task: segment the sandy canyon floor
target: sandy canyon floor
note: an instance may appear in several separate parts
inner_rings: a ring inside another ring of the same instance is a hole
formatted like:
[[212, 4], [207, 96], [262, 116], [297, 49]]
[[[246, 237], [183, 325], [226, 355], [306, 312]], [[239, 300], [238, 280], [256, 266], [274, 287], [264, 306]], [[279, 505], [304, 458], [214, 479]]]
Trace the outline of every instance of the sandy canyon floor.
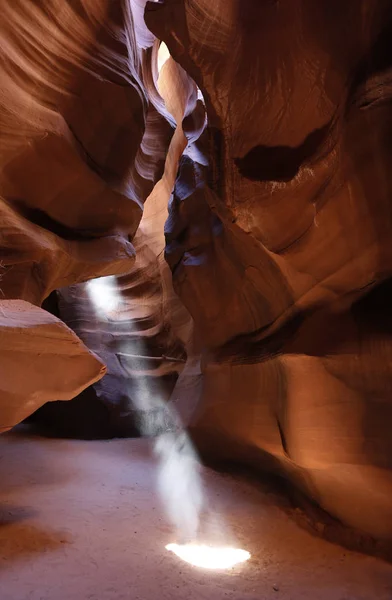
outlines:
[[55, 440], [32, 436], [21, 430], [3, 435], [0, 439], [0, 600], [142, 600], [392, 600], [392, 566], [381, 560], [352, 552], [318, 538], [299, 526], [287, 512], [287, 501], [268, 485], [248, 482], [204, 468], [203, 474], [209, 502], [240, 547], [252, 553], [252, 560], [227, 572], [214, 572], [193, 567], [182, 562], [173, 554], [165, 550], [165, 545], [174, 541], [172, 528], [168, 522], [155, 491], [156, 465], [147, 440], [81, 441]]

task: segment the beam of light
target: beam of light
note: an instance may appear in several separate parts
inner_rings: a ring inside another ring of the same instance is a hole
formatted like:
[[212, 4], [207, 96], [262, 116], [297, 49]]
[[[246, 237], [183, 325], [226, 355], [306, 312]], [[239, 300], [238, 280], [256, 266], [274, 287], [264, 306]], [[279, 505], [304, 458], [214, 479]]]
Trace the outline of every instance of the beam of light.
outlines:
[[108, 318], [120, 307], [121, 299], [117, 290], [116, 279], [114, 276], [109, 276], [91, 280], [86, 283], [86, 291], [93, 305], [97, 317], [103, 317]]
[[[200, 539], [201, 516], [206, 504], [198, 457], [176, 410], [160, 397], [159, 391], [152, 391], [148, 377], [143, 375], [137, 377], [137, 385], [128, 391], [129, 401], [137, 412], [138, 424], [141, 434], [151, 438], [154, 453], [157, 458], [157, 490], [168, 519], [176, 531], [177, 540], [183, 542]], [[131, 371], [135, 361], [142, 359], [147, 355], [144, 342], [138, 335], [137, 327], [132, 325], [132, 311], [135, 310], [135, 323], [141, 306], [125, 303], [118, 288], [116, 277], [105, 277], [87, 282], [86, 290], [95, 310], [97, 320], [124, 323], [122, 313], [126, 315], [126, 325], [129, 330], [129, 339], [121, 345], [120, 355], [123, 366]], [[182, 560], [196, 567], [213, 570], [228, 570], [239, 564], [246, 562], [250, 557], [250, 553], [238, 548], [226, 546], [224, 542], [227, 533], [223, 523], [219, 522], [219, 517], [203, 514], [203, 529], [209, 528], [208, 538], [213, 539], [221, 545], [213, 545], [190, 543], [169, 543], [166, 548]]]
[[172, 433], [164, 434], [155, 439], [154, 449], [159, 461], [159, 466], [157, 486], [160, 497], [163, 502], [168, 517], [177, 530], [177, 534], [183, 539], [191, 539], [196, 536], [199, 528], [200, 516], [204, 503], [204, 494], [198, 458], [185, 431], [178, 431]]
[[[157, 462], [157, 490], [167, 516], [176, 531], [177, 539], [186, 540], [195, 539], [199, 528], [200, 517], [204, 504], [204, 493], [200, 470], [200, 463], [197, 455], [176, 411], [161, 398], [159, 392], [151, 390], [148, 376], [139, 375], [137, 379], [137, 384], [133, 389], [129, 388], [129, 402], [137, 412], [138, 426], [142, 435], [150, 437]], [[120, 355], [123, 366], [131, 371], [136, 359], [146, 355], [145, 345], [138, 335], [137, 328], [132, 326], [132, 309], [138, 310], [141, 306], [125, 303], [118, 288], [116, 277], [104, 277], [99, 279], [89, 281], [86, 285], [86, 291], [94, 307], [97, 320], [123, 321], [121, 314], [122, 310], [127, 316], [126, 325], [129, 329], [129, 339], [122, 344]]]
[[177, 544], [173, 543], [167, 545], [166, 549], [172, 552], [182, 560], [196, 567], [213, 570], [225, 570], [230, 569], [239, 564], [246, 562], [251, 557], [250, 553], [244, 550], [230, 547], [216, 547], [198, 544]]

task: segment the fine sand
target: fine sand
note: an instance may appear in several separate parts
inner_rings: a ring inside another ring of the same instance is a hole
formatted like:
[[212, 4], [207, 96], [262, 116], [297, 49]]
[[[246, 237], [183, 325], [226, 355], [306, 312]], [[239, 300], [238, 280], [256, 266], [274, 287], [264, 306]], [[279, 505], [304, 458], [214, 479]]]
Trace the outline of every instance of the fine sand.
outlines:
[[209, 503], [231, 541], [252, 553], [251, 561], [229, 572], [213, 572], [189, 566], [165, 550], [165, 544], [175, 541], [172, 526], [168, 523], [155, 490], [156, 464], [147, 440], [81, 441], [54, 440], [31, 436], [22, 430], [0, 436], [0, 600], [190, 600], [392, 600], [392, 566], [378, 559], [348, 551], [319, 538], [302, 528], [291, 518], [287, 500], [266, 483], [256, 484], [205, 469], [203, 473]]

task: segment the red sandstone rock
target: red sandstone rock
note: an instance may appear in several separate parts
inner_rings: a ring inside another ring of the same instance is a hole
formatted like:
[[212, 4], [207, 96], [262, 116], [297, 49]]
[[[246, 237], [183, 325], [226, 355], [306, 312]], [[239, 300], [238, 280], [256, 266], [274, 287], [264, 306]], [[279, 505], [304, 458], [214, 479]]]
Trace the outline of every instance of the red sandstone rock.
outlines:
[[[146, 21], [151, 30], [166, 43], [172, 55], [194, 79], [205, 97], [209, 125], [202, 144], [210, 166], [188, 152], [182, 159], [168, 221], [166, 255], [172, 270], [175, 289], [192, 315], [202, 346], [202, 385], [199, 407], [193, 423], [194, 438], [203, 453], [275, 470], [286, 476], [335, 517], [377, 537], [392, 538], [392, 449], [389, 426], [392, 416], [391, 338], [390, 305], [392, 295], [388, 279], [392, 276], [390, 174], [392, 121], [390, 84], [392, 26], [390, 1], [313, 2], [309, 0], [250, 2], [242, 0], [147, 3]], [[185, 371], [175, 390], [176, 398], [184, 394]]]
[[[162, 173], [172, 129], [166, 118], [149, 102], [143, 82], [142, 56], [135, 43], [134, 23], [129, 2], [120, 2], [86, 0], [74, 1], [41, 0], [27, 3], [17, 0], [12, 3], [0, 1], [1, 92], [0, 98], [0, 214], [2, 223], [0, 237], [1, 290], [3, 298], [21, 298], [39, 306], [53, 290], [96, 277], [127, 272], [134, 264], [135, 252], [131, 243], [142, 214], [142, 205]], [[63, 398], [64, 392], [60, 379], [57, 391], [53, 389], [53, 397], [38, 398], [34, 408], [45, 401]], [[141, 36], [140, 14], [136, 32]], [[87, 376], [85, 386], [92, 380]]]
[[8, 430], [32, 413], [43, 404], [55, 398], [62, 400], [69, 400], [90, 384], [101, 378], [106, 369], [97, 357], [93, 355], [67, 326], [51, 314], [22, 300], [1, 300], [0, 305], [0, 376], [1, 398], [0, 433]]
[[161, 409], [160, 404], [169, 399], [186, 359], [186, 349], [191, 343], [191, 318], [172, 290], [170, 271], [164, 259], [164, 226], [168, 212], [168, 204], [178, 168], [178, 162], [187, 142], [182, 126], [184, 116], [192, 118], [195, 112], [200, 113], [196, 87], [180, 66], [170, 58], [163, 66], [156, 83], [174, 122], [175, 130], [168, 151], [164, 173], [145, 203], [142, 220], [133, 241], [136, 252], [136, 260], [131, 270], [116, 280], [98, 281], [98, 289], [80, 283], [58, 291], [58, 314], [89, 348], [95, 352], [107, 366], [107, 373], [103, 379], [70, 403], [52, 403], [45, 405], [33, 419], [61, 435], [81, 437], [104, 437], [134, 435], [138, 432], [135, 424], [140, 420], [138, 413]]
[[[128, 324], [139, 319], [148, 327], [136, 336], [148, 349], [146, 358], [120, 371], [117, 349], [112, 351], [102, 337], [112, 335], [99, 324], [97, 337], [90, 339], [87, 325], [73, 325], [109, 364], [109, 372], [133, 379], [149, 370], [158, 382], [165, 361], [160, 358], [175, 337], [188, 347], [189, 321], [173, 299], [170, 280], [162, 263], [163, 223], [179, 160], [180, 165], [166, 225], [166, 258], [172, 271], [174, 287], [194, 322], [194, 348], [201, 348], [201, 376], [186, 366], [172, 397], [181, 404], [193, 390], [199, 408], [193, 422], [194, 438], [204, 453], [279, 471], [339, 520], [380, 538], [392, 538], [392, 451], [389, 428], [392, 415], [390, 280], [392, 274], [391, 221], [391, 0], [320, 1], [308, 0], [167, 0], [158, 3], [81, 0], [77, 2], [3, 0], [0, 39], [3, 53], [0, 107], [0, 210], [3, 217], [1, 248], [4, 294], [40, 304], [51, 291], [102, 275], [119, 274], [127, 305], [125, 313]], [[163, 67], [168, 76], [158, 91], [155, 36], [166, 43], [173, 58]], [[65, 292], [71, 300], [69, 313], [91, 315], [91, 306], [82, 303], [78, 287]], [[135, 264], [132, 243], [147, 196], [146, 211], [135, 242], [140, 252]], [[105, 399], [122, 388], [103, 383]], [[205, 109], [195, 83], [203, 94], [209, 124], [205, 130]], [[145, 3], [147, 27], [141, 21]], [[154, 300], [146, 307], [145, 292]]]

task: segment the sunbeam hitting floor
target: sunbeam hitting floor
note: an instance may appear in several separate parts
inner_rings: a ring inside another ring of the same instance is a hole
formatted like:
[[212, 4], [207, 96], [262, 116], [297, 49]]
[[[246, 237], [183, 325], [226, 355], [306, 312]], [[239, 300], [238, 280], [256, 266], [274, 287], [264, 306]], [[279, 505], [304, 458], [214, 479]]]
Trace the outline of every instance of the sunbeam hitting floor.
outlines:
[[159, 598], [171, 600], [355, 600], [390, 600], [392, 596], [392, 566], [377, 559], [350, 552], [316, 537], [298, 526], [287, 512], [287, 501], [265, 483], [259, 486], [203, 468], [204, 481], [209, 504], [227, 525], [238, 546], [251, 554], [251, 559], [227, 571], [206, 569], [191, 566], [166, 549], [167, 544], [175, 543], [172, 527], [167, 521], [155, 491], [156, 463], [148, 442], [142, 439], [89, 442], [54, 440], [31, 436], [22, 430], [0, 436], [0, 600], [155, 600]]

